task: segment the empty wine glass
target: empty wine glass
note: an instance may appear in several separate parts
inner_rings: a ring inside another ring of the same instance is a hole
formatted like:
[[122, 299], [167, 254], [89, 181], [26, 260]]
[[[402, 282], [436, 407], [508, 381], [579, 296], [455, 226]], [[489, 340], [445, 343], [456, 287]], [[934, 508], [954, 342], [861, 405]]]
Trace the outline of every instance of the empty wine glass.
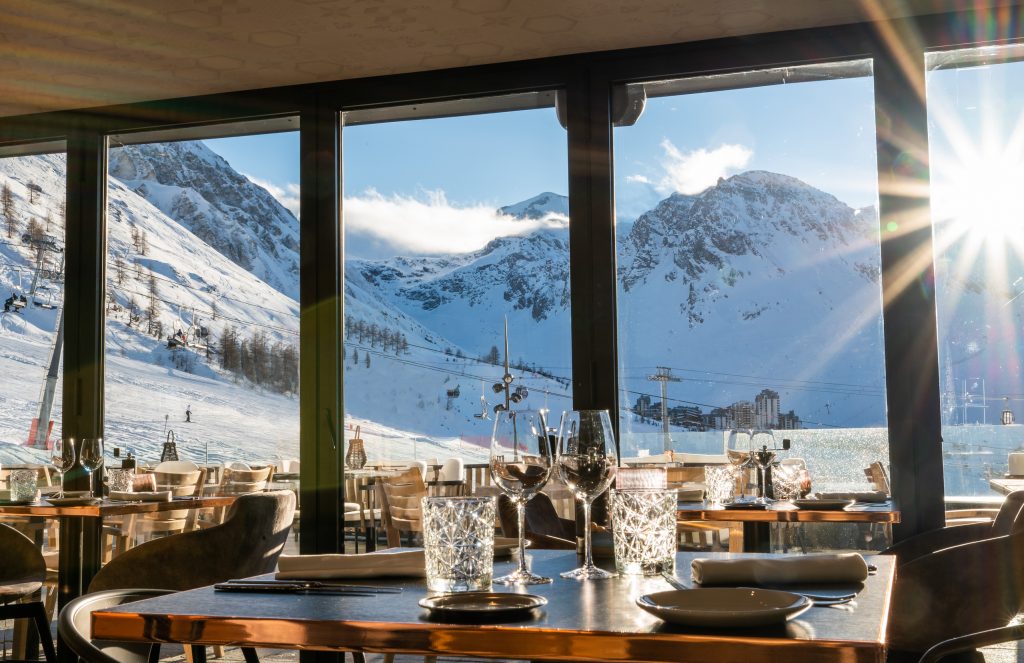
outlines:
[[727, 456], [730, 462], [735, 468], [737, 477], [741, 483], [738, 495], [748, 497], [750, 470], [757, 466], [753, 456], [752, 433], [749, 429], [740, 429], [734, 428], [725, 431]]
[[90, 482], [91, 492], [95, 498], [96, 489], [92, 488], [93, 484], [93, 473], [103, 465], [103, 442], [102, 438], [84, 438], [81, 443], [81, 448], [79, 456], [82, 466], [88, 471]]
[[554, 464], [553, 447], [549, 444], [545, 410], [509, 410], [496, 413], [490, 453], [490, 472], [495, 484], [507, 495], [516, 507], [519, 538], [519, 563], [516, 571], [491, 581], [498, 584], [549, 584], [553, 579], [531, 573], [527, 567], [524, 541], [525, 527], [525, 506], [549, 480]]
[[64, 498], [64, 474], [75, 465], [76, 456], [75, 449], [75, 442], [73, 438], [65, 439], [56, 439], [52, 445], [50, 459], [51, 465], [55, 468], [59, 475], [59, 498]]
[[584, 543], [585, 561], [583, 566], [561, 574], [564, 578], [585, 579], [602, 579], [615, 576], [593, 564], [591, 533], [591, 503], [609, 487], [616, 473], [617, 467], [614, 433], [607, 410], [580, 410], [563, 412], [558, 439], [558, 472], [561, 479], [576, 498], [582, 501], [584, 517]]

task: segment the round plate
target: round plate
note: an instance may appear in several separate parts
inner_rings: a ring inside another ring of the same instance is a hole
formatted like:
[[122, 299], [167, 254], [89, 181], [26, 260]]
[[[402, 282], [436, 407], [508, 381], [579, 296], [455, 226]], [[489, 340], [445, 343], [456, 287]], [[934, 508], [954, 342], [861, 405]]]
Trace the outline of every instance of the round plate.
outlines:
[[54, 497], [52, 498], [46, 498], [46, 501], [55, 506], [83, 506], [99, 504], [103, 501], [99, 498], [93, 497], [72, 497], [58, 498]]
[[793, 504], [800, 509], [813, 510], [842, 510], [846, 507], [854, 503], [854, 500], [848, 499], [799, 499], [793, 501]]
[[536, 608], [546, 605], [547, 599], [538, 595], [497, 592], [458, 592], [423, 598], [417, 603], [422, 607], [426, 608], [437, 614], [455, 617], [488, 618], [521, 616]]
[[32, 499], [28, 500], [0, 500], [0, 505], [13, 506], [25, 505], [29, 505], [37, 503], [38, 499]]
[[782, 624], [788, 619], [802, 613], [813, 605], [812, 601], [803, 596], [783, 591], [745, 588], [699, 588], [688, 590], [665, 591], [641, 596], [635, 600], [638, 607], [668, 623], [691, 626], [736, 628], [757, 627]]
[[730, 510], [766, 510], [767, 504], [745, 501], [741, 502], [723, 503], [723, 508]]

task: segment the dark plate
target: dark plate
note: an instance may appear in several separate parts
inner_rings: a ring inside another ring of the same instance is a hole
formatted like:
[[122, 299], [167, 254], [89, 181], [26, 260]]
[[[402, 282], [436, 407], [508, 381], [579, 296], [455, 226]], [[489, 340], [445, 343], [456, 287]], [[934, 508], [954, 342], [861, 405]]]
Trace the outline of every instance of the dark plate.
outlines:
[[547, 599], [536, 595], [498, 592], [459, 592], [422, 598], [417, 604], [431, 611], [432, 615], [462, 619], [478, 619], [487, 621], [522, 618], [531, 615], [533, 610], [547, 604]]
[[723, 508], [730, 510], [765, 510], [768, 506], [765, 504], [760, 504], [752, 502], [735, 502], [723, 504]]

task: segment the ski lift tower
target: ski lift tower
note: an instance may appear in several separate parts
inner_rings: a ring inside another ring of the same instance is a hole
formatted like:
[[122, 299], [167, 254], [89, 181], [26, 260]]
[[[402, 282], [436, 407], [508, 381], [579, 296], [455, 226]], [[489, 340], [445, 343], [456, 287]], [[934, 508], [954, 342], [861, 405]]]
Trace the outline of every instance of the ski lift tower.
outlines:
[[669, 422], [667, 400], [667, 386], [669, 382], [681, 382], [681, 379], [671, 375], [671, 369], [666, 367], [657, 367], [657, 374], [647, 376], [648, 381], [653, 381], [660, 382], [661, 392], [661, 413], [663, 436], [663, 452], [672, 452], [672, 444], [669, 427]]
[[[962, 423], [966, 424], [969, 420], [968, 414], [970, 410], [979, 409], [981, 410], [982, 425], [987, 423], [987, 414], [986, 391], [985, 378], [977, 378], [965, 379], [963, 383], [963, 406], [962, 404], [963, 418]], [[980, 399], [980, 403], [975, 401], [976, 397]]]

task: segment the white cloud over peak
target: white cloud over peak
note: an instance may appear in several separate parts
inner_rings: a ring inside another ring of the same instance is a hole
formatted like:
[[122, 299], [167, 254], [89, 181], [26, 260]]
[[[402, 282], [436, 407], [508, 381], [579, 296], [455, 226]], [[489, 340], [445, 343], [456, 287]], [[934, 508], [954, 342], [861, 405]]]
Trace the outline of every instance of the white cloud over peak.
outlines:
[[283, 206], [291, 211], [297, 219], [300, 215], [300, 186], [296, 183], [287, 183], [283, 188], [273, 183], [248, 174], [242, 173], [245, 177], [255, 184], [265, 189], [280, 202]]
[[344, 216], [346, 232], [359, 234], [387, 244], [398, 254], [440, 254], [463, 253], [479, 249], [496, 237], [528, 234], [540, 228], [566, 227], [568, 219], [552, 214], [540, 220], [522, 219], [504, 215], [494, 208], [482, 205], [462, 207], [453, 205], [448, 201], [443, 191], [430, 191], [419, 197], [397, 195], [385, 196], [372, 189], [359, 196], [344, 198]]
[[730, 172], [746, 167], [753, 155], [752, 149], [736, 144], [723, 144], [711, 151], [703, 148], [683, 153], [667, 138], [660, 143], [665, 152], [665, 158], [662, 162], [666, 174], [659, 184], [663, 188], [690, 195], [697, 194], [715, 184], [719, 178], [727, 176]]

